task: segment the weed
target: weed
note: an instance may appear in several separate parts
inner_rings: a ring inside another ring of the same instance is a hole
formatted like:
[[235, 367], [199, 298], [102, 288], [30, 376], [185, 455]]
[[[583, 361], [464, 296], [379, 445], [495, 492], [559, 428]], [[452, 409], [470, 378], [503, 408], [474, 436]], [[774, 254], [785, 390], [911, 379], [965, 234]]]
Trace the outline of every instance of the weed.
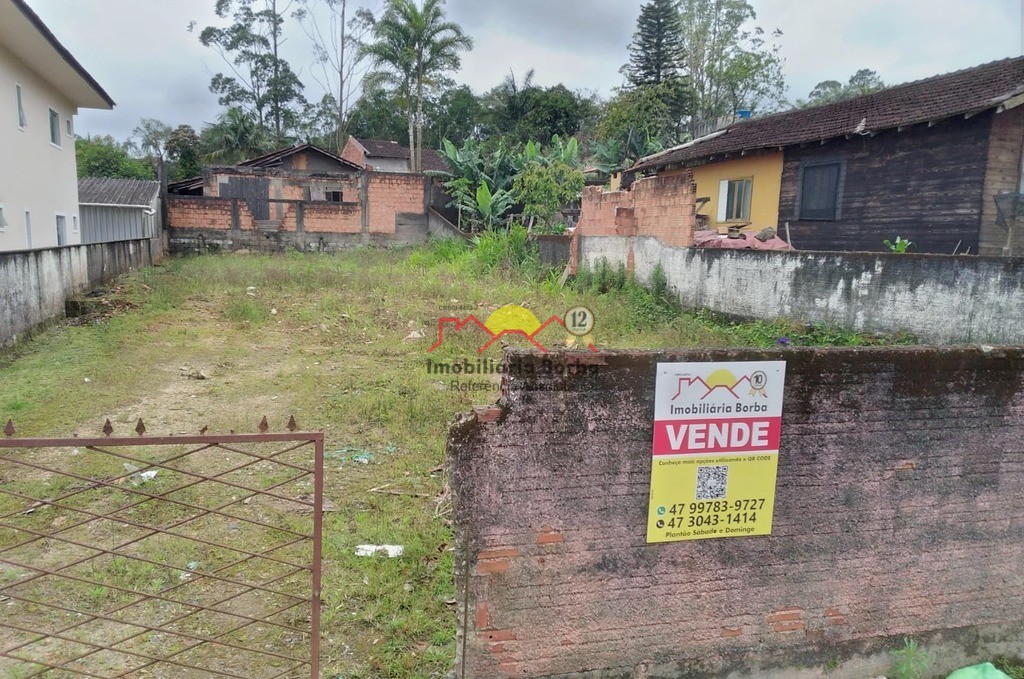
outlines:
[[927, 652], [920, 648], [916, 640], [905, 636], [903, 648], [892, 652], [894, 659], [890, 673], [891, 679], [924, 679], [929, 662]]
[[887, 239], [882, 242], [892, 253], [903, 254], [907, 252], [908, 248], [914, 245], [914, 243], [897, 235], [895, 242], [893, 242]]
[[836, 670], [842, 663], [841, 659], [837, 657], [832, 657], [823, 667], [823, 673], [828, 674]]
[[1024, 679], [1024, 660], [1017, 658], [998, 657], [992, 662], [997, 668], [1011, 677], [1011, 679]]

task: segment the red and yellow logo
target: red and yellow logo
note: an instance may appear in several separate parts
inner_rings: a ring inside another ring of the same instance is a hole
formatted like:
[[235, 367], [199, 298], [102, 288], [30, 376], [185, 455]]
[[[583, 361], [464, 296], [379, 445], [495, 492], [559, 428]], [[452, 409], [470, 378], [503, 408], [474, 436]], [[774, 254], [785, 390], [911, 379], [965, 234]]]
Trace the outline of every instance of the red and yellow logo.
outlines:
[[503, 338], [520, 336], [541, 352], [547, 352], [548, 348], [539, 340], [539, 336], [548, 328], [554, 325], [560, 325], [567, 335], [564, 345], [568, 348], [583, 346], [594, 352], [598, 351], [593, 339], [594, 318], [592, 312], [585, 307], [573, 307], [563, 316], [552, 315], [543, 322], [530, 310], [520, 305], [510, 304], [498, 308], [483, 323], [474, 315], [469, 315], [463, 318], [445, 317], [438, 320], [437, 342], [427, 351], [433, 352], [445, 342], [447, 336], [469, 327], [477, 327], [490, 337], [477, 351], [481, 353]]

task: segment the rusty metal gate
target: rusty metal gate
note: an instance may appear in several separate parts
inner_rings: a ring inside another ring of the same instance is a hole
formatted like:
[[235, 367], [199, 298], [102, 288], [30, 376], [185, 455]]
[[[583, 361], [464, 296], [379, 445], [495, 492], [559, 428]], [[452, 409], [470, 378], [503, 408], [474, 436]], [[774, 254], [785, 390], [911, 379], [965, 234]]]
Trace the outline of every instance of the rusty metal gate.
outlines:
[[229, 677], [253, 679], [319, 677], [321, 545], [323, 497], [323, 433], [299, 433], [292, 417], [288, 433], [269, 433], [265, 417], [257, 434], [148, 436], [140, 419], [134, 436], [116, 437], [108, 420], [101, 438], [18, 439], [10, 421], [0, 440], [0, 677], [149, 677], [156, 678]]

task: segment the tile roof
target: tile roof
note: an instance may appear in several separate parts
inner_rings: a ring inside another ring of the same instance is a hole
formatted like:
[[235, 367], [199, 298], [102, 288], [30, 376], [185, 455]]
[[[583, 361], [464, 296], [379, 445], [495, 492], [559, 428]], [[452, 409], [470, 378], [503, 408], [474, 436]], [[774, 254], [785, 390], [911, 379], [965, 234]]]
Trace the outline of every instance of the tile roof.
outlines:
[[[378, 158], [401, 160], [409, 160], [411, 155], [408, 148], [395, 141], [358, 139], [355, 141], [364, 148], [367, 159]], [[423, 149], [422, 163], [424, 171], [449, 171], [449, 166], [442, 156], [436, 151], [431, 149]]]
[[660, 168], [670, 164], [696, 163], [719, 155], [780, 147], [859, 134], [865, 135], [879, 131], [981, 112], [995, 107], [1024, 92], [1024, 57], [1015, 57], [892, 87], [849, 100], [754, 118], [736, 123], [702, 138], [642, 159], [631, 169], [635, 171]]
[[410, 159], [410, 150], [395, 141], [360, 139], [355, 139], [365, 150], [365, 155], [369, 158]]
[[160, 183], [156, 181], [129, 179], [99, 178], [82, 178], [78, 180], [79, 202], [85, 204], [124, 205], [138, 206], [149, 205], [159, 193]]
[[315, 145], [307, 143], [301, 145], [279, 149], [263, 155], [240, 162], [237, 166], [244, 167], [272, 167], [278, 164], [281, 159], [305, 151], [313, 151], [321, 154], [341, 164], [349, 167], [354, 170], [362, 169], [354, 164]]

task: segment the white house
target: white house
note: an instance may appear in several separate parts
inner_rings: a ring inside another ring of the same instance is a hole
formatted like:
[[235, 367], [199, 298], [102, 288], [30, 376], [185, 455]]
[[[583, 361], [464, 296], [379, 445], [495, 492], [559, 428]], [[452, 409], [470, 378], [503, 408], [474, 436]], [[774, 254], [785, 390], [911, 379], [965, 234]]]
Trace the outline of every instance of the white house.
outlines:
[[47, 248], [81, 243], [81, 236], [73, 118], [80, 108], [112, 109], [115, 103], [96, 81], [63, 46], [23, 0], [0, 0], [0, 251], [9, 251]]

